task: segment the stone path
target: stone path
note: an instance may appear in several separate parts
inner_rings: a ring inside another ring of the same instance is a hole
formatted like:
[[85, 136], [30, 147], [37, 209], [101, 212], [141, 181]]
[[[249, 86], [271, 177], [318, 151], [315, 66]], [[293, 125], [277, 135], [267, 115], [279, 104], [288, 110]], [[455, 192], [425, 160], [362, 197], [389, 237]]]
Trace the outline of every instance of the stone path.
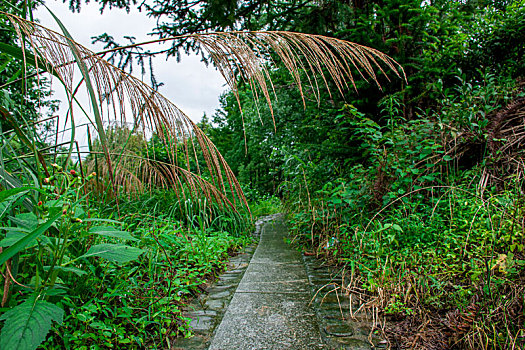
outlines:
[[284, 242], [287, 232], [280, 213], [257, 220], [255, 236], [260, 238], [259, 244], [246, 247], [242, 252], [229, 261], [228, 268], [207, 291], [192, 303], [185, 314], [190, 320], [194, 336], [190, 338], [176, 338], [171, 349], [213, 350], [292, 349], [338, 349], [365, 350], [386, 348], [387, 343], [372, 332], [372, 319], [356, 295], [351, 298], [339, 289], [343, 281], [342, 274], [344, 269], [327, 267], [313, 256], [303, 256]]
[[314, 310], [308, 306], [311, 299], [311, 293], [305, 268], [300, 253], [289, 246], [284, 240], [286, 229], [280, 218], [262, 227], [260, 242], [219, 326], [210, 345], [209, 350], [244, 349], [325, 349]]

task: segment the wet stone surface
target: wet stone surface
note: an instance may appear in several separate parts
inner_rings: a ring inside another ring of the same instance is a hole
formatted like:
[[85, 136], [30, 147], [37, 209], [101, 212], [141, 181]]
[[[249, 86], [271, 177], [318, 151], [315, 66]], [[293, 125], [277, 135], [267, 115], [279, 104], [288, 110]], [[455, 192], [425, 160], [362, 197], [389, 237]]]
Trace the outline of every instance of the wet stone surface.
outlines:
[[282, 218], [277, 219], [263, 226], [259, 244], [220, 324], [217, 328], [209, 347], [210, 350], [237, 349], [241, 350], [272, 349], [327, 349], [323, 341], [313, 308], [309, 306], [311, 295], [305, 268], [300, 254], [286, 243], [287, 231]]
[[[190, 326], [194, 335], [190, 338], [176, 338], [171, 347], [177, 349], [207, 349], [209, 345], [215, 330], [220, 323], [229, 304], [248, 266], [258, 244], [256, 243], [243, 249], [237, 256], [230, 258], [227, 266], [227, 270], [207, 289], [205, 293], [191, 303], [184, 312], [184, 316], [190, 320]], [[254, 238], [259, 239], [262, 226], [267, 222], [273, 220], [276, 216], [275, 215], [259, 219], [255, 225]]]
[[[286, 230], [278, 215], [274, 215], [257, 222], [254, 235], [258, 238], [262, 230], [258, 246], [247, 247], [244, 252], [230, 260], [227, 271], [217, 279], [215, 283], [207, 289], [207, 293], [194, 301], [184, 314], [191, 320], [194, 337], [186, 339], [177, 339], [171, 348], [180, 349], [203, 349], [216, 350], [225, 349], [350, 349], [354, 350], [373, 349], [383, 349], [385, 344], [381, 339], [371, 333], [372, 318], [362, 311], [355, 315], [361, 305], [356, 298], [341, 293], [340, 286], [343, 281], [340, 272], [325, 266], [318, 260], [311, 256], [304, 256], [283, 243]], [[266, 222], [275, 220], [269, 227], [265, 227]], [[352, 311], [355, 318], [350, 317]]]
[[325, 325], [324, 330], [328, 336], [339, 337], [350, 337], [354, 334], [354, 330], [353, 329], [350, 325], [346, 324], [329, 324]]
[[191, 303], [186, 309], [184, 316], [190, 320], [190, 326], [194, 335], [192, 338], [177, 338], [174, 342], [172, 348], [177, 349], [207, 349], [214, 331], [220, 323], [225, 312], [250, 261], [252, 255], [255, 250], [256, 244], [245, 248], [240, 254], [230, 259], [227, 267], [227, 271], [222, 275], [207, 289], [205, 293]]
[[[303, 260], [306, 268], [312, 295], [312, 303], [315, 309], [318, 322], [324, 341], [330, 349], [340, 349], [363, 350], [377, 349], [381, 348], [381, 338], [371, 334], [372, 317], [362, 311], [353, 318], [350, 317], [350, 297], [341, 292], [339, 287], [341, 286], [343, 279], [340, 271], [322, 265], [322, 263], [314, 257], [304, 255]], [[352, 309], [354, 313], [360, 306], [356, 297], [352, 302]]]

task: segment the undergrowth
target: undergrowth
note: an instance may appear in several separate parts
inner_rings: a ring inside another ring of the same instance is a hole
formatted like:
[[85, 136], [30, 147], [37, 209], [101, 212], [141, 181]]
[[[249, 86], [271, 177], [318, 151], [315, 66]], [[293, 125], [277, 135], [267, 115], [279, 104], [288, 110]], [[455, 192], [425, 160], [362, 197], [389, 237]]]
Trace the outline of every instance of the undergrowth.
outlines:
[[381, 316], [378, 324], [394, 349], [416, 348], [427, 349], [462, 348], [475, 349], [517, 349], [525, 346], [525, 266], [524, 175], [520, 150], [509, 148], [512, 128], [505, 129], [510, 136], [500, 134], [500, 151], [491, 153], [489, 147], [496, 117], [512, 99], [523, 95], [506, 82], [498, 82], [490, 75], [484, 75], [485, 85], [477, 86], [465, 83], [460, 87], [462, 99], [460, 103], [451, 96], [443, 100], [439, 111], [423, 114], [416, 120], [381, 127], [349, 105], [343, 110], [340, 117], [348, 128], [353, 128], [354, 140], [361, 144], [361, 153], [368, 158], [354, 164], [343, 178], [318, 186], [309, 181], [308, 173], [317, 171], [315, 163], [305, 168], [303, 181], [289, 182], [287, 186], [295, 185], [298, 195], [287, 198], [290, 221], [295, 240], [324, 259], [345, 267], [350, 276], [341, 286], [347, 293], [364, 297], [363, 309], [372, 309]]
[[260, 217], [267, 216], [273, 214], [280, 213], [284, 211], [281, 201], [281, 199], [274, 195], [262, 194], [258, 191], [252, 188], [246, 187], [242, 189], [249, 204], [249, 205], [253, 219], [255, 220]]
[[[191, 331], [181, 312], [182, 308], [188, 300], [204, 290], [205, 284], [224, 268], [229, 256], [250, 241], [248, 233], [251, 227], [246, 217], [234, 211], [229, 212], [195, 199], [187, 199], [184, 206], [177, 206], [178, 197], [175, 192], [157, 190], [133, 199], [121, 198], [118, 204], [120, 215], [115, 210], [116, 203], [102, 204], [88, 201], [83, 195], [84, 184], [92, 180], [93, 174], [83, 182], [75, 170], [68, 172], [58, 167], [48, 185], [34, 204], [37, 208], [36, 216], [24, 206], [24, 202], [35, 200], [24, 192], [3, 197], [2, 208], [10, 214], [2, 222], [7, 235], [0, 245], [11, 245], [21, 236], [54, 217], [55, 225], [8, 263], [16, 284], [4, 288], [2, 305], [23, 314], [20, 302], [35, 292], [45, 294], [50, 302], [36, 305], [49, 307], [50, 303], [64, 321], [54, 326], [41, 347], [46, 349], [63, 348], [85, 349], [112, 348], [169, 348], [174, 337], [190, 335]], [[192, 210], [200, 205], [205, 205], [208, 210]]]

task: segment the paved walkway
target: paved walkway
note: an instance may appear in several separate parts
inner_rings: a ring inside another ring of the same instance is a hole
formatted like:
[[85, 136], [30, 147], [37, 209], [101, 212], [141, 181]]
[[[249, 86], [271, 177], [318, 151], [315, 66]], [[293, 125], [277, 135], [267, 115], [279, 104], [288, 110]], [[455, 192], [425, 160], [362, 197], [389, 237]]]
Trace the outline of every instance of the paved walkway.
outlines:
[[260, 242], [220, 324], [210, 345], [209, 350], [249, 349], [324, 349], [315, 312], [308, 306], [311, 296], [308, 279], [300, 253], [296, 251], [283, 241], [286, 234], [286, 228], [280, 218], [266, 224], [262, 227]]

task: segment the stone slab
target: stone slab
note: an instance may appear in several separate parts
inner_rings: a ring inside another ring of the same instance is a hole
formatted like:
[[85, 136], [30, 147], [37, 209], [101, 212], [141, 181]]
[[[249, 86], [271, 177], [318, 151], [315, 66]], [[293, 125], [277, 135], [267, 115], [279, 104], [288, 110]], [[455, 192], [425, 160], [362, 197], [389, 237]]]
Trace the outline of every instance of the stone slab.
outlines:
[[307, 307], [310, 295], [287, 295], [236, 293], [221, 323], [216, 330], [216, 334], [209, 348], [211, 350], [244, 349], [295, 349], [299, 350], [308, 349], [325, 349], [313, 311]]
[[256, 281], [260, 280], [263, 281], [276, 281], [297, 280], [299, 279], [308, 281], [305, 271], [303, 266], [295, 264], [271, 264], [254, 262], [247, 269], [243, 280]]
[[281, 281], [265, 282], [261, 281], [255, 282], [242, 282], [238, 285], [237, 293], [257, 293], [255, 292], [282, 294], [283, 293], [289, 294], [292, 293], [300, 294], [304, 294], [310, 296], [310, 288], [306, 284], [308, 280], [296, 280], [292, 281]]
[[284, 263], [292, 261], [290, 260], [295, 260], [301, 258], [297, 252], [289, 251], [285, 252], [271, 251], [262, 251], [260, 252], [256, 252], [252, 259], [253, 262], [258, 263], [265, 263], [269, 264], [274, 263]]

